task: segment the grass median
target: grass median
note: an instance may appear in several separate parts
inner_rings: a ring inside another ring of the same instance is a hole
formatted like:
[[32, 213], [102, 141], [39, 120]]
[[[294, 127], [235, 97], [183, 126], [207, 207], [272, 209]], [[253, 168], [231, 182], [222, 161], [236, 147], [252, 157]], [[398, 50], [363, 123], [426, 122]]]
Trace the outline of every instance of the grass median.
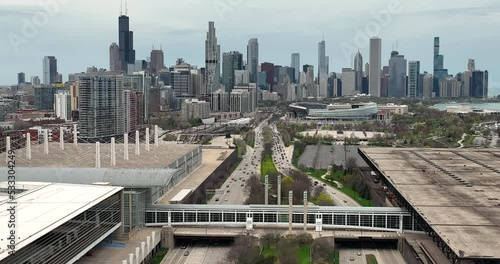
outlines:
[[270, 155], [266, 155], [262, 161], [261, 164], [261, 177], [263, 177], [271, 173], [277, 173], [278, 171]]

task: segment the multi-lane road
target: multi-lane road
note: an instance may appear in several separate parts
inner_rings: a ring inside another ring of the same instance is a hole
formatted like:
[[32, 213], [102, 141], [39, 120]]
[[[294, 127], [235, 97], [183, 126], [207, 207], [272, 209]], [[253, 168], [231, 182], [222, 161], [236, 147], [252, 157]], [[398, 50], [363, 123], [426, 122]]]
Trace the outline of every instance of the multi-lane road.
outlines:
[[226, 263], [226, 256], [230, 248], [227, 242], [214, 240], [188, 240], [184, 241], [180, 241], [178, 245], [168, 253], [168, 255], [163, 260], [160, 264], [197, 264], [204, 263], [217, 264], [221, 264]]
[[371, 254], [377, 259], [377, 263], [382, 264], [407, 263], [397, 249], [394, 248], [387, 244], [379, 243], [375, 244], [367, 242], [363, 242], [357, 247], [351, 247], [341, 248], [339, 251], [339, 263], [366, 264], [366, 255]]
[[260, 172], [261, 158], [261, 154], [263, 150], [262, 128], [268, 125], [268, 119], [267, 119], [261, 123], [254, 129], [255, 135], [255, 143], [254, 148], [247, 147], [247, 151], [242, 160], [236, 169], [217, 192], [207, 204], [244, 204], [247, 197], [245, 190], [246, 181], [254, 174]]

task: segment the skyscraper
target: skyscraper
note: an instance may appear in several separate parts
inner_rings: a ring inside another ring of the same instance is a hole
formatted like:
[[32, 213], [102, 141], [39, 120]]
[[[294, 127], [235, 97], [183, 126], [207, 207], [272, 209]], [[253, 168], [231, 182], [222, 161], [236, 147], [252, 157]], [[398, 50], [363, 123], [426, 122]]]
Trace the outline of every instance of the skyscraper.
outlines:
[[121, 67], [120, 60], [120, 51], [119, 47], [117, 43], [113, 42], [110, 46], [109, 50], [110, 60], [110, 71], [115, 72], [117, 72], [121, 70], [120, 67]]
[[261, 64], [261, 71], [266, 73], [266, 82], [268, 86], [270, 91], [272, 91], [272, 88], [274, 84], [274, 65], [273, 63], [265, 62]]
[[43, 60], [43, 83], [44, 85], [48, 85], [52, 84], [56, 82], [57, 74], [57, 59], [53, 56], [45, 56]]
[[468, 59], [468, 68], [467, 66], [468, 71], [473, 72], [475, 71], [475, 60], [473, 59]]
[[448, 70], [444, 68], [444, 56], [439, 54], [440, 52], [440, 38], [435, 36], [434, 41], [434, 73], [433, 71], [434, 77], [434, 81], [433, 88], [436, 95], [437, 96], [439, 96], [440, 87], [440, 81], [448, 77]]
[[381, 55], [382, 41], [379, 37], [374, 37], [370, 39], [369, 70], [369, 91], [372, 96], [377, 97], [381, 97]]
[[425, 75], [423, 79], [423, 98], [428, 99], [433, 97], [432, 92], [433, 94], [433, 83], [434, 85], [433, 77], [431, 74], [425, 73]]
[[232, 51], [228, 53], [223, 53], [223, 66], [222, 79], [222, 83], [225, 87], [226, 92], [230, 93], [235, 85], [235, 70], [242, 70], [243, 64], [243, 55], [236, 51]]
[[135, 64], [135, 51], [133, 47], [133, 33], [130, 29], [129, 24], [129, 17], [127, 16], [125, 10], [125, 14], [121, 13], [123, 14], [119, 17], [119, 58], [121, 65], [120, 70], [128, 73], [128, 64]]
[[123, 135], [125, 130], [124, 85], [123, 76], [117, 75], [111, 75], [103, 73], [94, 73], [84, 75], [79, 78], [79, 105], [80, 109], [79, 116], [79, 129], [80, 137], [85, 138], [94, 138], [109, 137], [117, 135]]
[[404, 57], [404, 55], [400, 55], [396, 50], [391, 53], [391, 57], [389, 61], [389, 78], [388, 97], [398, 97], [396, 98], [406, 97], [406, 82], [407, 62]]
[[291, 58], [291, 67], [294, 68], [295, 72], [295, 77], [293, 81], [294, 83], [298, 83], [299, 82], [300, 74], [300, 53], [292, 53]]
[[326, 44], [324, 40], [322, 40], [322, 41], [318, 43], [318, 76], [319, 92], [318, 96], [321, 97], [327, 97], [328, 75], [328, 67], [326, 55]]
[[419, 90], [420, 85], [419, 80], [420, 82], [420, 61], [410, 61], [408, 64], [408, 71], [409, 69], [408, 78], [408, 97], [412, 98], [421, 97], [423, 92]]
[[58, 91], [54, 96], [54, 109], [56, 116], [57, 117], [64, 120], [69, 121], [71, 120], [71, 96], [69, 92], [70, 91]]
[[356, 74], [356, 90], [360, 92], [361, 94], [362, 90], [362, 86], [363, 68], [363, 58], [361, 54], [358, 49], [358, 51], [354, 58], [354, 70]]
[[20, 72], [19, 74], [18, 72], [18, 85], [25, 83], [25, 74], [24, 72]]
[[155, 50], [153, 46], [153, 50], [151, 52], [150, 73], [153, 75], [159, 76], [158, 75], [158, 74], [164, 67], [164, 54], [161, 48], [161, 46], [159, 50]]
[[472, 72], [471, 82], [470, 93], [470, 97], [481, 98], [487, 98], [488, 96], [488, 71], [483, 71], [477, 70]]
[[259, 47], [258, 40], [257, 38], [253, 38], [248, 41], [247, 52], [247, 66], [246, 71], [247, 69], [250, 73], [250, 78], [251, 82], [256, 82], [258, 69], [259, 61]]
[[40, 78], [37, 76], [32, 76], [31, 78], [31, 82], [33, 86], [40, 86], [41, 84]]
[[220, 47], [217, 43], [216, 30], [213, 21], [209, 21], [209, 29], [207, 33], [207, 38], [205, 44], [205, 64], [206, 62], [205, 71], [205, 81], [206, 89], [205, 94], [209, 94], [219, 89], [220, 85]]

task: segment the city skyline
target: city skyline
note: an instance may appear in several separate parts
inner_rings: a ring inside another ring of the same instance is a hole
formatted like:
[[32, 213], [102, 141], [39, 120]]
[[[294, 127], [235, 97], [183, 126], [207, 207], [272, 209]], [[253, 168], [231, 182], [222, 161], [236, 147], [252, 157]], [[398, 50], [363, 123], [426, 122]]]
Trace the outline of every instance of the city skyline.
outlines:
[[[359, 9], [359, 15], [365, 18], [360, 21], [331, 27], [322, 15], [318, 13], [318, 21], [300, 23], [296, 29], [287, 28], [284, 33], [272, 28], [260, 27], [261, 21], [256, 21], [256, 26], [250, 27], [243, 22], [248, 21], [246, 13], [250, 10], [262, 10], [258, 0], [251, 3], [246, 1], [221, 16], [211, 4], [194, 0], [189, 3], [179, 3], [179, 11], [186, 10], [194, 4], [207, 5], [207, 14], [195, 18], [191, 14], [170, 26], [158, 20], [148, 22], [146, 18], [155, 17], [144, 14], [157, 12], [157, 10], [141, 6], [137, 1], [129, 1], [128, 14], [130, 18], [130, 27], [134, 32], [134, 45], [137, 59], [147, 59], [151, 51], [151, 45], [163, 45], [166, 67], [175, 64], [175, 58], [183, 57], [187, 63], [204, 67], [204, 44], [207, 22], [212, 19], [217, 29], [218, 42], [221, 46], [221, 52], [240, 51], [246, 59], [246, 47], [250, 38], [259, 38], [259, 62], [268, 61], [278, 65], [288, 65], [292, 53], [297, 52], [301, 54], [301, 64], [312, 64], [317, 69], [317, 44], [325, 33], [327, 55], [330, 59], [330, 72], [338, 72], [351, 64], [344, 54], [346, 45], [354, 45], [357, 32], [366, 24], [375, 21], [368, 9], [384, 11], [392, 0], [380, 4], [368, 3], [361, 7], [345, 6], [343, 11]], [[492, 28], [500, 7], [499, 3], [484, 0], [471, 7], [467, 7], [467, 3], [460, 1], [454, 1], [453, 13], [442, 11], [446, 15], [443, 21], [432, 20], [443, 24], [439, 32], [419, 29], [411, 34], [402, 26], [417, 19], [423, 25], [433, 22], [418, 18], [416, 14], [427, 15], [434, 14], [444, 3], [432, 3], [425, 11], [423, 3], [410, 8], [401, 3], [403, 7], [401, 13], [392, 15], [391, 22], [376, 35], [382, 38], [382, 66], [386, 65], [391, 53], [393, 44], [398, 40], [399, 46], [398, 51], [409, 60], [417, 60], [421, 62], [421, 71], [433, 72], [433, 37], [440, 36], [440, 54], [445, 55], [445, 66], [451, 75], [466, 70], [469, 57], [475, 59], [477, 68], [490, 71], [490, 94], [497, 94], [500, 87], [495, 77], [500, 72], [493, 59], [488, 53], [494, 45], [496, 37], [488, 37], [488, 28]], [[37, 34], [25, 44], [20, 44], [18, 53], [12, 52], [12, 45], [1, 51], [2, 57], [13, 62], [12, 66], [2, 72], [0, 85], [16, 84], [17, 72], [25, 72], [28, 80], [31, 76], [42, 76], [42, 69], [37, 62], [45, 56], [54, 55], [58, 60], [58, 68], [65, 81], [70, 73], [81, 72], [91, 66], [109, 69], [109, 44], [118, 41], [117, 30], [117, 18], [120, 12], [119, 0], [102, 4], [109, 8], [105, 14], [100, 10], [85, 9], [80, 3], [70, 2], [59, 7], [59, 11], [46, 26], [40, 28]], [[8, 0], [4, 5], [14, 21], [8, 28], [0, 25], [0, 29], [6, 37], [10, 33], [21, 34], [24, 18], [30, 19], [33, 13], [44, 9], [32, 4], [36, 1], [26, 1], [22, 5]], [[74, 14], [70, 22], [79, 29], [66, 32], [58, 22], [69, 16], [74, 8], [84, 13], [99, 13], [100, 32], [94, 30], [95, 22]], [[492, 18], [470, 32], [468, 36], [456, 35], [454, 31], [464, 32], [475, 27], [470, 25], [458, 26], [460, 15]], [[85, 44], [91, 52], [82, 56], [71, 49]], [[62, 32], [74, 40], [71, 45], [65, 45], [60, 36]], [[358, 48], [365, 58], [369, 58], [368, 45], [362, 45]], [[297, 5], [291, 2], [285, 9], [292, 9]], [[308, 33], [299, 32], [305, 27], [309, 27]], [[183, 25], [179, 22], [189, 22]]]

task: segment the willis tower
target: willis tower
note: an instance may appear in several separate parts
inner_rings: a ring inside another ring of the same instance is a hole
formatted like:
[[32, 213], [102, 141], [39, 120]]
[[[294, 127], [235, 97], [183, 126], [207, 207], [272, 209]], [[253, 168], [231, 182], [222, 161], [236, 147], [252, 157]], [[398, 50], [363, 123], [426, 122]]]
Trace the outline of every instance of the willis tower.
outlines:
[[133, 32], [129, 28], [129, 18], [127, 15], [127, 8], [125, 2], [125, 14], [123, 14], [123, 9], [121, 15], [119, 18], [119, 57], [121, 66], [121, 70], [126, 73], [127, 73], [128, 64], [135, 64], [135, 51], [133, 48]]

